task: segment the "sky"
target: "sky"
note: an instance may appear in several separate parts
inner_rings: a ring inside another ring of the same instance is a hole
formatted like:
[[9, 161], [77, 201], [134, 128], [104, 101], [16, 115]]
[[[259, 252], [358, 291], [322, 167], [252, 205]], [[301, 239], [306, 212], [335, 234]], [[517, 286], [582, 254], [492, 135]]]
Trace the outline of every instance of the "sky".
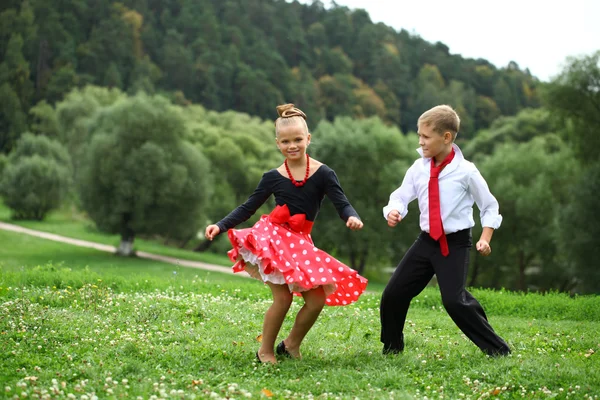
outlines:
[[[466, 58], [484, 58], [499, 68], [507, 66], [510, 61], [515, 61], [523, 71], [527, 67], [532, 74], [544, 82], [560, 73], [568, 56], [589, 55], [600, 49], [600, 0], [505, 0], [501, 1], [477, 0], [456, 0], [452, 1], [426, 0], [336, 0], [336, 4], [353, 9], [362, 8], [368, 12], [373, 22], [382, 22], [398, 31], [404, 29], [432, 43], [440, 41], [449, 47], [451, 54], [459, 54]], [[329, 9], [331, 0], [321, 0]], [[313, 0], [298, 0], [309, 5]]]

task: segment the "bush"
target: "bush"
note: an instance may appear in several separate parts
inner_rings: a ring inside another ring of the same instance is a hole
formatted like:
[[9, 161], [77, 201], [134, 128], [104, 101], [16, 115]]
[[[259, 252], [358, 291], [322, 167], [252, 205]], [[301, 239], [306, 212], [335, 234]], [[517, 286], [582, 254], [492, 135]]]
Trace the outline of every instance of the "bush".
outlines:
[[12, 211], [12, 218], [17, 219], [29, 219], [42, 220], [48, 212], [60, 206], [71, 185], [71, 170], [70, 157], [60, 143], [43, 136], [37, 136], [27, 133], [19, 141], [16, 148], [9, 156], [8, 163], [2, 172], [2, 179], [0, 183], [0, 193], [4, 198], [4, 202]]

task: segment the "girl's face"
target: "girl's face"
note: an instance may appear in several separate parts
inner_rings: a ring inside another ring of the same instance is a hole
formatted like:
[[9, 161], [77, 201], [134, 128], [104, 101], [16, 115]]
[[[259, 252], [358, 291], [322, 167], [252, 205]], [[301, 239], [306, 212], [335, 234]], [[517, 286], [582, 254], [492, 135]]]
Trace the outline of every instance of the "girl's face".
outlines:
[[276, 141], [278, 147], [282, 154], [290, 161], [294, 161], [302, 159], [305, 157], [306, 149], [310, 142], [310, 133], [305, 133], [303, 125], [298, 124], [291, 125], [280, 127]]

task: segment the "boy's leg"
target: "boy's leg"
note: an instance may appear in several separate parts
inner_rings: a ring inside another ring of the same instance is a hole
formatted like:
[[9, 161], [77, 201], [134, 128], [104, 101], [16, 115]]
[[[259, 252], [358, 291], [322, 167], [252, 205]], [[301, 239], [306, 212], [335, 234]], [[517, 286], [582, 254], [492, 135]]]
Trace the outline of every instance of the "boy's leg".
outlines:
[[380, 339], [384, 346], [383, 353], [400, 353], [404, 348], [404, 341], [403, 330], [407, 313], [411, 300], [425, 288], [433, 276], [433, 269], [429, 259], [432, 250], [431, 245], [418, 238], [402, 259], [388, 283], [383, 293], [380, 306], [381, 332]]
[[461, 231], [455, 234], [449, 235], [449, 242], [450, 254], [444, 258], [439, 251], [432, 257], [432, 261], [440, 288], [443, 304], [449, 315], [464, 334], [478, 346], [481, 350], [490, 355], [509, 354], [510, 350], [506, 342], [497, 335], [489, 323], [485, 313], [479, 302], [465, 289], [471, 246], [470, 231]]

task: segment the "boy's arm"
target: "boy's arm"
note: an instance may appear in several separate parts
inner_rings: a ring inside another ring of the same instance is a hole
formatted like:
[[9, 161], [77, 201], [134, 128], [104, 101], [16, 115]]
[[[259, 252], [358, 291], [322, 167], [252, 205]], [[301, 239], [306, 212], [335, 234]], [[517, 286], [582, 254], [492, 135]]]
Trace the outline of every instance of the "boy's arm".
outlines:
[[[487, 227], [494, 229], [498, 229], [502, 222], [502, 217], [499, 213], [499, 203], [489, 190], [487, 183], [478, 170], [476, 169], [470, 174], [469, 185], [469, 190], [473, 197], [480, 211], [481, 224], [484, 229]], [[492, 234], [488, 233], [490, 241]]]
[[407, 171], [402, 183], [400, 187], [391, 193], [388, 204], [387, 206], [383, 207], [383, 215], [385, 219], [388, 219], [388, 215], [392, 210], [397, 210], [403, 219], [408, 213], [408, 204], [416, 198], [416, 189], [414, 185], [414, 175], [415, 173], [413, 165]]
[[483, 228], [481, 236], [479, 240], [476, 244], [476, 250], [484, 256], [491, 255], [491, 250], [490, 243], [495, 229], [501, 225], [502, 217], [499, 213], [499, 203], [490, 191], [486, 181], [481, 175], [479, 171], [476, 169], [470, 174], [469, 189], [480, 211], [481, 224]]

